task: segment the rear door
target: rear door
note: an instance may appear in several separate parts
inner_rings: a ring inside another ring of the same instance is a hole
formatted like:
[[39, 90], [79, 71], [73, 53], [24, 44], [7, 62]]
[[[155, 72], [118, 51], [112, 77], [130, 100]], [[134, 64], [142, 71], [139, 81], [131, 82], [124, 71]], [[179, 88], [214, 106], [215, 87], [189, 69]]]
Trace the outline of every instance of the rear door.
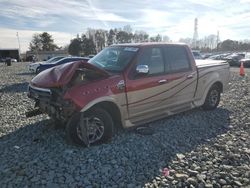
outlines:
[[175, 113], [179, 111], [183, 111], [187, 109], [191, 108], [191, 104], [194, 98], [197, 82], [197, 69], [194, 63], [191, 56], [188, 52], [186, 47], [182, 45], [165, 45], [164, 48], [164, 54], [165, 64], [167, 68], [166, 72], [168, 76], [168, 83], [172, 86], [171, 91], [170, 99], [167, 105], [171, 112]]

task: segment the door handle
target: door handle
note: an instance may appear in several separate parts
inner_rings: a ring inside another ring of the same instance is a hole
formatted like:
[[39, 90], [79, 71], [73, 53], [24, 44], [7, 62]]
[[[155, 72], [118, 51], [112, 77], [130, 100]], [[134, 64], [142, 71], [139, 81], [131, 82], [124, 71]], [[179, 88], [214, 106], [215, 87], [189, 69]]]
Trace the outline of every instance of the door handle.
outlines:
[[159, 80], [158, 83], [161, 84], [166, 83], [168, 81], [165, 79], [161, 79], [163, 80]]
[[189, 79], [193, 78], [195, 76], [192, 74], [189, 75], [188, 74], [186, 78]]

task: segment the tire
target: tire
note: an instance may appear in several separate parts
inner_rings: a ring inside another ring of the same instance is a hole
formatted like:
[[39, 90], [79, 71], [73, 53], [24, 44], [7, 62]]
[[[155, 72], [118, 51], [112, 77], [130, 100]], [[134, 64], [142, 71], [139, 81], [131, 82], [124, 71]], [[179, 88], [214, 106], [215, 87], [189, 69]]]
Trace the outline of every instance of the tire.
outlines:
[[[85, 117], [89, 118], [89, 127], [88, 129], [93, 131], [89, 131], [88, 139], [89, 141], [89, 145], [95, 145], [104, 143], [108, 141], [112, 138], [113, 132], [113, 121], [109, 113], [105, 110], [101, 108], [96, 108], [84, 113], [84, 119]], [[73, 115], [69, 121], [66, 126], [66, 133], [67, 139], [70, 143], [82, 146], [86, 146], [86, 144], [81, 137], [81, 133], [80, 124], [81, 113], [79, 112], [74, 115]]]
[[209, 90], [205, 100], [205, 102], [202, 107], [205, 110], [212, 110], [216, 108], [217, 108], [218, 105], [220, 101], [220, 96], [221, 92], [220, 88], [216, 85], [213, 85]]

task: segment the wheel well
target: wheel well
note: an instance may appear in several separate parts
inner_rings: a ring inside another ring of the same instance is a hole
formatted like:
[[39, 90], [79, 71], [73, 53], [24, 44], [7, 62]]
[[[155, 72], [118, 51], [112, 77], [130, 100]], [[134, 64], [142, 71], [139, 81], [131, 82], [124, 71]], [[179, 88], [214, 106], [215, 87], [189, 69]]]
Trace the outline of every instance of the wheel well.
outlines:
[[115, 126], [118, 127], [122, 127], [121, 119], [121, 115], [120, 110], [117, 106], [117, 105], [112, 102], [111, 102], [105, 101], [107, 102], [101, 102], [97, 104], [90, 108], [96, 107], [100, 107], [107, 111], [109, 113], [113, 120]]
[[222, 93], [223, 91], [223, 84], [222, 83], [218, 81], [219, 82], [216, 82], [212, 85], [214, 86], [215, 85], [219, 88]]

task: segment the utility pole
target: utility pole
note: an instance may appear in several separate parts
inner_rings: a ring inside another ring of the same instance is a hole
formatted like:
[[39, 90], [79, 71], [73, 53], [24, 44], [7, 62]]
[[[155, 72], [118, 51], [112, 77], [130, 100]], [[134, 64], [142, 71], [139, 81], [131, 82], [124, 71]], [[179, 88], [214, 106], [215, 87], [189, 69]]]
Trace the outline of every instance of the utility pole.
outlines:
[[217, 32], [217, 51], [218, 53], [218, 49], [219, 39], [220, 41], [219, 36], [219, 29]]
[[18, 31], [16, 34], [18, 42], [19, 48], [19, 55], [18, 53], [19, 57], [19, 62], [20, 60], [20, 52], [21, 54], [20, 49], [21, 51], [20, 44], [19, 36]]
[[195, 18], [194, 23], [194, 27], [193, 42], [193, 47], [196, 48], [197, 48], [198, 34], [198, 20], [199, 19]]

